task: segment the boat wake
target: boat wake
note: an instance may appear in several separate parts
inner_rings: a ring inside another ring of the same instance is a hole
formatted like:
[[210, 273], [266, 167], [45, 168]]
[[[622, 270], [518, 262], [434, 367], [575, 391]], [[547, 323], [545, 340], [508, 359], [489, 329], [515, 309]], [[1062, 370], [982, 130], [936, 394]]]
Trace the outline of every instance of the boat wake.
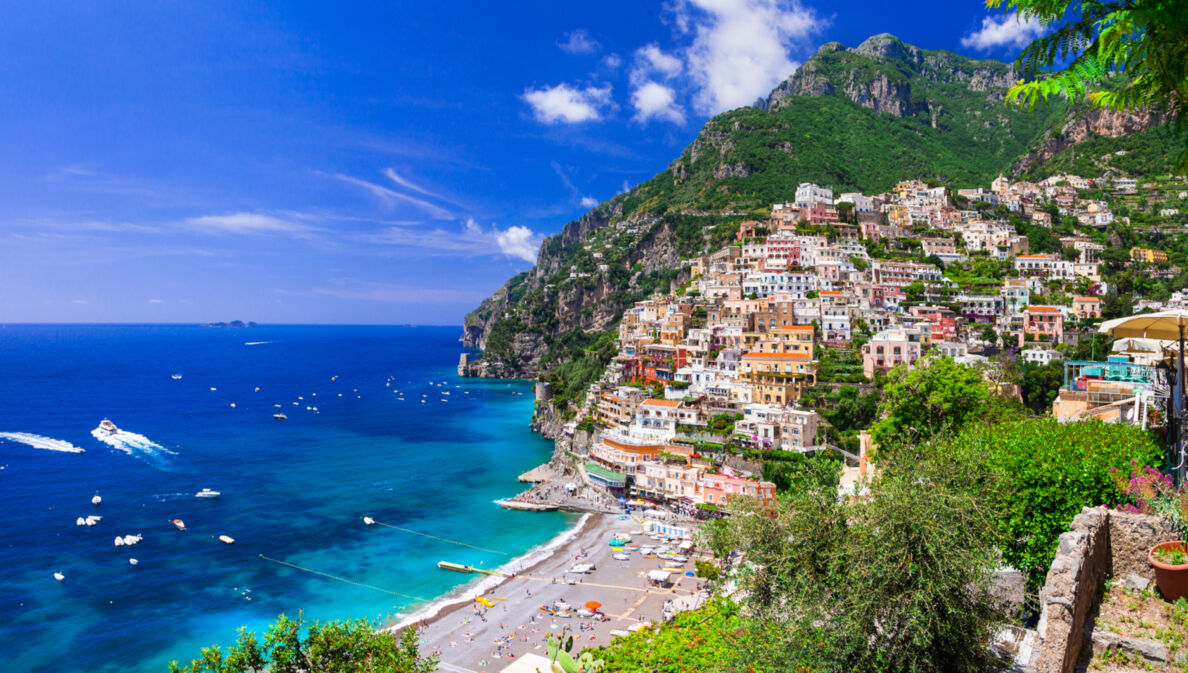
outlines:
[[273, 342], [267, 341], [258, 341], [256, 342], [245, 342], [244, 344], [245, 346], [249, 346], [262, 345], [271, 343]]
[[108, 430], [100, 427], [93, 430], [91, 434], [96, 439], [116, 449], [131, 455], [142, 457], [159, 464], [163, 464], [168, 461], [168, 457], [177, 455], [177, 453], [165, 448], [142, 435], [124, 430]]
[[0, 432], [0, 439], [7, 440], [28, 445], [35, 448], [59, 452], [82, 453], [84, 449], [73, 445], [65, 441], [42, 436], [30, 433], [16, 432]]

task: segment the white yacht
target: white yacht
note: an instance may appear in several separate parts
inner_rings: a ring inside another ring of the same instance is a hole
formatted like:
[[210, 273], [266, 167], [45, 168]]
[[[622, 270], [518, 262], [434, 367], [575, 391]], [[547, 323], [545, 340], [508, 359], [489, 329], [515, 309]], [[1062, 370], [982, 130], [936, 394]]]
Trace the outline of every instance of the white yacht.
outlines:
[[109, 420], [104, 418], [98, 426], [98, 430], [109, 435], [117, 434], [120, 430]]
[[222, 493], [208, 488], [204, 488], [198, 492], [195, 497], [202, 498], [218, 498]]

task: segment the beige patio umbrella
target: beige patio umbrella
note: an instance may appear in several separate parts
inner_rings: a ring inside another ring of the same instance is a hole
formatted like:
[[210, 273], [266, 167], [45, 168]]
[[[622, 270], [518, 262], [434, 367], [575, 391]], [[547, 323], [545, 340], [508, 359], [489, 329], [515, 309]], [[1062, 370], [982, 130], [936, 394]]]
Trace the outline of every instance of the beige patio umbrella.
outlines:
[[1177, 390], [1180, 398], [1176, 407], [1178, 423], [1176, 435], [1176, 448], [1174, 452], [1175, 470], [1177, 483], [1183, 482], [1185, 459], [1184, 450], [1184, 412], [1183, 407], [1185, 375], [1184, 346], [1185, 332], [1188, 327], [1188, 311], [1175, 309], [1155, 313], [1142, 314], [1105, 321], [1099, 327], [1099, 332], [1118, 338], [1137, 338], [1167, 340], [1175, 340], [1178, 344]]

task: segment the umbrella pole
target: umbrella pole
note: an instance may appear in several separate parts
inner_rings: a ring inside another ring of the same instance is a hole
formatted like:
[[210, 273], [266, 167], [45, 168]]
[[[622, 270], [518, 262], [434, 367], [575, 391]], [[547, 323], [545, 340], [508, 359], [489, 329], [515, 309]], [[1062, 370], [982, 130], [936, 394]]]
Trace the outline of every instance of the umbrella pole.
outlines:
[[1174, 454], [1175, 465], [1174, 476], [1177, 485], [1184, 482], [1185, 463], [1184, 437], [1185, 425], [1184, 419], [1185, 403], [1184, 387], [1185, 383], [1185, 358], [1184, 354], [1185, 338], [1185, 326], [1181, 322], [1179, 329], [1178, 385], [1179, 401], [1178, 417], [1179, 422], [1176, 435], [1176, 450]]

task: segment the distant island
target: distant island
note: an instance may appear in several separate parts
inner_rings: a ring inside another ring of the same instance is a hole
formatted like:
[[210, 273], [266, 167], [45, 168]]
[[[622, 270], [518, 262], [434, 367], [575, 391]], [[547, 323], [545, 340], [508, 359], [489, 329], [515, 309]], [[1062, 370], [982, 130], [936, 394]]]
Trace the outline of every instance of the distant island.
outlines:
[[218, 322], [203, 324], [202, 327], [207, 328], [252, 328], [259, 327], [257, 323], [250, 321], [246, 322], [238, 320], [234, 320], [229, 322]]

